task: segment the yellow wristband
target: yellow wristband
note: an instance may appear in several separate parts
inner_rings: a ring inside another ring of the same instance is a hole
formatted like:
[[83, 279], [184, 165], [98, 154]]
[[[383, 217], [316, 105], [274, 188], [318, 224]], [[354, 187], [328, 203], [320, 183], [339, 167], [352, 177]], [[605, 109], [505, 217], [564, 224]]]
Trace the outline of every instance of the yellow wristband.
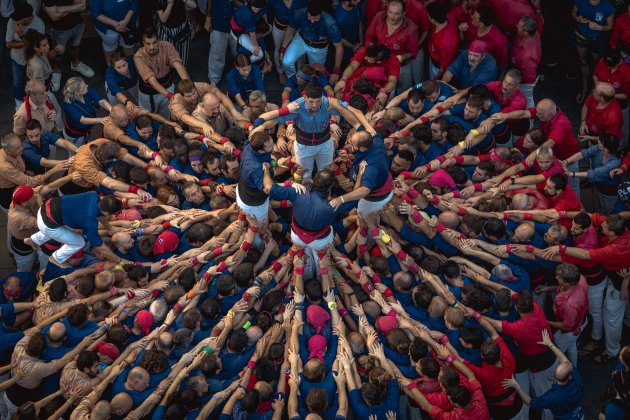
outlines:
[[139, 228], [141, 225], [141, 224], [140, 220], [134, 220], [132, 223], [132, 227], [135, 229]]
[[471, 132], [470, 133], [474, 135], [474, 136], [478, 136], [479, 135], [479, 131], [477, 129], [473, 129], [469, 131]]
[[385, 243], [387, 244], [388, 243], [391, 241], [391, 237], [385, 232], [383, 231], [381, 234], [381, 240]]
[[118, 271], [123, 271], [123, 266], [119, 264], [118, 264], [114, 266], [114, 269]]
[[337, 307], [337, 306], [336, 302], [328, 302], [327, 305], [329, 309], [330, 310], [332, 311], [336, 309]]
[[466, 146], [466, 145], [465, 141], [462, 141], [458, 143], [458, 146], [461, 148], [465, 148]]

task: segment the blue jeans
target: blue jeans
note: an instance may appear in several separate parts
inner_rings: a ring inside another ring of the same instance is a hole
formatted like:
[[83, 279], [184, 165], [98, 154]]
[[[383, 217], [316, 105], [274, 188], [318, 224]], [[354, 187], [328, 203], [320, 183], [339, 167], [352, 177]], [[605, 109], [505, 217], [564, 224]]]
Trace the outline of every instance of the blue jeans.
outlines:
[[210, 49], [208, 57], [208, 79], [216, 84], [219, 84], [222, 78], [224, 69], [227, 49], [228, 45], [229, 45], [233, 54], [236, 52], [236, 39], [229, 33], [213, 30], [211, 31], [210, 38]]
[[13, 93], [15, 100], [22, 101], [25, 95], [26, 75], [26, 66], [20, 65], [11, 58], [12, 66], [12, 75]]
[[316, 48], [308, 45], [299, 33], [294, 36], [287, 49], [283, 57], [282, 64], [287, 78], [289, 78], [296, 74], [296, 63], [301, 56], [307, 55], [310, 64], [317, 63], [323, 65], [325, 65], [327, 55], [328, 47], [322, 48]]

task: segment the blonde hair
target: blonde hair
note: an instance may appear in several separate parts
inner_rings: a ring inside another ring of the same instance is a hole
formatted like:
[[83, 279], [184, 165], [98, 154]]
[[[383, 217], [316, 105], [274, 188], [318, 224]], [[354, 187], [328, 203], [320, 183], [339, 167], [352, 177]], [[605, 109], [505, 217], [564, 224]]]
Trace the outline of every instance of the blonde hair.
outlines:
[[75, 76], [68, 79], [65, 85], [63, 90], [64, 100], [66, 103], [70, 103], [74, 101], [76, 97], [77, 92], [81, 89], [81, 87], [84, 82], [83, 77]]

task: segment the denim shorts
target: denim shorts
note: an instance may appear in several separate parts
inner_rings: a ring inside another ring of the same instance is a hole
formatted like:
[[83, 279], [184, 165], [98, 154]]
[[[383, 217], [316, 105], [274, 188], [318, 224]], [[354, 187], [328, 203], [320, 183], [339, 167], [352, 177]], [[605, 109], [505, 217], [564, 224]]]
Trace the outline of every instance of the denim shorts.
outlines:
[[83, 20], [81, 23], [70, 29], [66, 30], [58, 30], [52, 29], [51, 33], [52, 43], [51, 49], [58, 44], [62, 44], [65, 48], [69, 43], [71, 47], [79, 47], [85, 27]]

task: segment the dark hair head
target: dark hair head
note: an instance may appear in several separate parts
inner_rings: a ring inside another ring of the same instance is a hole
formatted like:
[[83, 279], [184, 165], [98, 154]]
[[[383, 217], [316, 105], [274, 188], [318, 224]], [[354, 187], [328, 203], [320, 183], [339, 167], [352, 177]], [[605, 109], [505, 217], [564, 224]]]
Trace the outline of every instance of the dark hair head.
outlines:
[[46, 339], [43, 333], [39, 332], [33, 334], [30, 339], [27, 345], [26, 352], [29, 356], [36, 358], [41, 358], [47, 346]]
[[255, 151], [260, 152], [264, 150], [265, 145], [271, 138], [266, 130], [257, 132], [253, 134], [250, 139], [250, 143], [252, 147]]
[[496, 218], [490, 218], [483, 224], [483, 231], [487, 237], [491, 236], [495, 238], [503, 238], [506, 233], [506, 227], [504, 223], [500, 219]]
[[493, 364], [497, 363], [500, 359], [501, 353], [500, 347], [493, 339], [488, 339], [482, 344], [480, 352], [481, 353], [481, 357], [486, 363]]
[[193, 288], [197, 281], [197, 277], [196, 272], [192, 267], [186, 267], [180, 274], [177, 282], [180, 286], [184, 288], [185, 291], [189, 291]]
[[366, 48], [366, 56], [371, 58], [377, 62], [385, 61], [390, 58], [391, 53], [388, 47], [382, 44], [372, 45]]
[[234, 60], [235, 66], [240, 68], [252, 65], [250, 57], [242, 53], [238, 53], [240, 54], [237, 54]]
[[440, 371], [440, 366], [438, 362], [434, 359], [430, 357], [427, 357], [420, 359], [420, 370], [424, 376], [433, 379], [437, 379], [439, 375]]
[[66, 316], [69, 324], [76, 327], [83, 325], [87, 320], [89, 312], [88, 306], [85, 303], [79, 304], [73, 306], [69, 308]]
[[151, 39], [157, 37], [155, 30], [153, 27], [146, 27], [142, 33], [143, 41], [146, 39]]
[[235, 286], [234, 276], [227, 274], [229, 275], [221, 275], [217, 282], [217, 290], [220, 296], [228, 296], [234, 292]]
[[251, 389], [253, 390], [247, 390], [244, 397], [242, 398], [241, 403], [244, 410], [249, 413], [255, 413], [257, 410], [261, 402], [261, 398], [258, 391]]
[[381, 389], [378, 385], [370, 383], [365, 383], [361, 389], [361, 394], [364, 400], [368, 405], [372, 406], [381, 404], [384, 398], [383, 393]]
[[447, 20], [447, 10], [445, 6], [436, 2], [434, 2], [427, 5], [426, 8], [428, 14], [431, 19], [441, 24], [445, 23]]
[[[313, 83], [310, 83], [306, 85], [305, 89], [305, 93], [306, 97], [314, 99], [321, 98], [323, 95], [323, 91], [321, 86], [317, 84]], [[320, 2], [312, 2], [309, 4], [315, 4]]]
[[325, 418], [325, 412], [328, 407], [328, 398], [327, 394], [325, 390], [321, 388], [313, 388], [307, 395], [306, 399], [306, 403], [309, 412], [320, 415], [320, 417]]
[[53, 280], [52, 280], [48, 289], [48, 294], [52, 302], [61, 302], [64, 298], [67, 292], [67, 286], [66, 282], [64, 278], [58, 278]]
[[308, 3], [307, 10], [308, 14], [312, 16], [318, 16], [322, 14], [325, 10], [326, 6], [325, 7], [324, 1], [311, 1]]
[[129, 333], [124, 325], [120, 324], [112, 325], [106, 334], [106, 342], [114, 344], [119, 348], [123, 347], [126, 342], [128, 341], [129, 337]]
[[161, 350], [157, 349], [152, 349], [144, 351], [140, 360], [139, 366], [147, 370], [151, 374], [155, 374], [165, 372], [169, 365], [168, 362], [168, 357]]
[[101, 212], [106, 213], [110, 215], [116, 214], [122, 210], [122, 202], [118, 198], [111, 196], [107, 196], [102, 198], [99, 202], [99, 208]]
[[448, 278], [456, 278], [460, 276], [461, 272], [459, 265], [454, 261], [449, 260], [440, 266], [439, 270], [441, 274]]
[[230, 350], [238, 353], [242, 352], [248, 343], [248, 338], [246, 333], [241, 330], [233, 332], [229, 339], [227, 344]]
[[479, 328], [475, 327], [464, 327], [461, 331], [460, 336], [461, 340], [469, 344], [476, 349], [480, 348], [483, 342], [483, 334]]
[[81, 352], [77, 358], [76, 363], [77, 369], [82, 372], [86, 369], [90, 369], [94, 364], [99, 362], [100, 359], [96, 351], [86, 351]]
[[479, 21], [485, 25], [486, 26], [488, 26], [494, 24], [496, 19], [494, 9], [490, 7], [485, 6], [477, 8], [477, 12], [479, 13]]
[[534, 302], [530, 291], [524, 290], [521, 291], [517, 292], [516, 304], [515, 306], [518, 312], [523, 314], [527, 314], [531, 313], [534, 309]]
[[428, 344], [422, 340], [415, 336], [409, 347], [409, 354], [412, 361], [416, 362], [426, 357], [428, 352]]
[[306, 297], [312, 302], [321, 300], [323, 296], [323, 292], [322, 287], [320, 282], [315, 279], [312, 279], [305, 282], [304, 286]]
[[568, 184], [568, 183], [567, 179], [565, 175], [560, 173], [559, 173], [552, 175], [549, 179], [554, 185], [555, 189], [558, 190], [565, 190]]
[[447, 389], [447, 393], [452, 403], [460, 407], [465, 407], [469, 405], [471, 400], [471, 395], [468, 389], [460, 385], [458, 385]]

